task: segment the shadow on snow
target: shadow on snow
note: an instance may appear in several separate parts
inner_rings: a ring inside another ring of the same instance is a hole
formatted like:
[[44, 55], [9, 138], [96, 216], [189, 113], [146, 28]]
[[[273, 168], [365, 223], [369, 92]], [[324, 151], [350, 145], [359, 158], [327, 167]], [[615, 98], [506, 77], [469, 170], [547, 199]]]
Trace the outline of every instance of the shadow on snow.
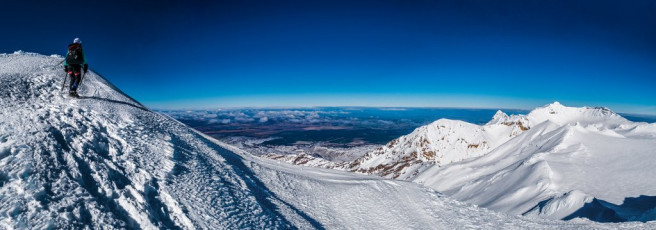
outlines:
[[656, 196], [648, 196], [642, 195], [638, 197], [627, 197], [621, 205], [616, 205], [600, 199], [594, 198], [591, 202], [587, 203], [581, 208], [563, 219], [564, 220], [570, 220], [574, 218], [585, 218], [599, 222], [615, 222], [638, 221], [644, 222], [656, 220]]

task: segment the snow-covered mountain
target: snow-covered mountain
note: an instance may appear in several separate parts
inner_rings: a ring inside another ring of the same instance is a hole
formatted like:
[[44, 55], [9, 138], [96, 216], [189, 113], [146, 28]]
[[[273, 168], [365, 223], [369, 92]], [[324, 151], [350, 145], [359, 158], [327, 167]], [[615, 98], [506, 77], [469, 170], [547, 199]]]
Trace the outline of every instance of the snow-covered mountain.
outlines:
[[[534, 110], [526, 116], [531, 129], [501, 145], [483, 156], [442, 167], [432, 167], [411, 180], [427, 185], [461, 200], [513, 214], [537, 215], [555, 219], [567, 219], [578, 215], [602, 221], [619, 220], [656, 220], [656, 215], [644, 215], [651, 209], [656, 208], [656, 201], [648, 201], [656, 195], [656, 156], [656, 124], [630, 122], [606, 108], [597, 108], [585, 107], [580, 108], [566, 107], [557, 102]], [[640, 203], [632, 205], [626, 203], [627, 198], [646, 196]], [[594, 198], [609, 203], [595, 208], [589, 208]], [[574, 213], [579, 210], [587, 210], [587, 213]], [[611, 206], [625, 204], [621, 209]], [[646, 206], [641, 212], [639, 206]]]
[[[559, 228], [591, 228], [604, 229], [627, 228], [656, 228], [656, 223], [601, 224], [582, 220], [569, 222], [511, 216], [455, 201], [421, 185], [338, 171], [289, 165], [253, 157], [241, 150], [209, 138], [170, 118], [151, 111], [121, 92], [96, 73], [89, 72], [80, 89], [81, 99], [71, 99], [60, 92], [63, 73], [60, 65], [61, 57], [18, 52], [13, 54], [0, 54], [0, 227], [8, 229], [89, 228], [96, 229], [134, 228], [141, 229], [225, 229], [248, 228], [286, 229], [365, 228], [395, 229], [530, 228], [546, 229]], [[626, 132], [641, 133], [636, 129]]]
[[[349, 164], [347, 170], [413, 181], [432, 187], [457, 199], [492, 209], [515, 214], [535, 215], [555, 219], [566, 219], [579, 216], [601, 221], [644, 220], [654, 220], [653, 210], [656, 206], [656, 154], [656, 124], [630, 122], [609, 109], [601, 107], [567, 107], [556, 102], [536, 109], [525, 115], [508, 115], [498, 110], [490, 122], [481, 126], [461, 121], [442, 119], [418, 128], [414, 132], [401, 137]], [[625, 203], [625, 198], [644, 196], [639, 203], [647, 208], [638, 210], [634, 207], [613, 207]], [[596, 208], [589, 208], [594, 199], [609, 203]], [[574, 212], [588, 210], [583, 214]], [[612, 213], [601, 216], [603, 212]]]
[[462, 121], [445, 119], [441, 119], [416, 129], [411, 133], [396, 139], [376, 150], [368, 153], [364, 156], [352, 162], [347, 168], [353, 171], [379, 175], [390, 178], [399, 179], [407, 179], [415, 176], [426, 167], [441, 166], [479, 156], [488, 152], [528, 129], [525, 117], [509, 116], [499, 110], [490, 123], [481, 126]]

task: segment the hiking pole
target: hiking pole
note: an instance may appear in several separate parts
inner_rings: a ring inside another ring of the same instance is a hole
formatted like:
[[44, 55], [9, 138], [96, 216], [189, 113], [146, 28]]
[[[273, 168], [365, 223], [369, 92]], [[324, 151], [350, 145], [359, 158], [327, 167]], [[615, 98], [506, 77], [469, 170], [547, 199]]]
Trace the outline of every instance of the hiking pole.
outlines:
[[82, 83], [83, 80], [86, 74], [86, 72], [82, 71], [82, 75], [79, 84], [78, 82], [78, 87], [81, 87]]
[[61, 91], [64, 91], [65, 84], [68, 77], [67, 75], [69, 74], [66, 73], [62, 84]]

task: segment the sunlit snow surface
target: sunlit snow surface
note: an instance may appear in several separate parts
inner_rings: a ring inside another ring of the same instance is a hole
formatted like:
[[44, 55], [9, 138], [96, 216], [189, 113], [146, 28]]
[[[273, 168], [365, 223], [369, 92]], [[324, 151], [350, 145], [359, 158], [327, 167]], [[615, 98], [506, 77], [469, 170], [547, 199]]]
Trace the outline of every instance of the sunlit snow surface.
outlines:
[[[566, 107], [557, 102], [534, 110], [523, 118], [530, 129], [494, 148], [480, 157], [440, 167], [432, 167], [411, 180], [427, 185], [461, 200], [513, 214], [539, 215], [545, 217], [557, 219], [565, 218], [596, 198], [620, 206], [626, 198], [645, 196], [656, 196], [656, 146], [656, 123], [631, 122], [605, 108], [576, 107]], [[617, 209], [612, 209], [622, 219], [646, 221], [654, 220], [656, 216], [639, 213], [630, 213]], [[638, 206], [652, 206], [648, 209], [656, 208], [654, 204], [644, 202]], [[600, 221], [608, 221], [608, 218], [594, 218]]]
[[60, 92], [64, 72], [59, 64], [61, 57], [22, 53], [0, 55], [0, 224], [5, 229], [24, 228], [134, 228], [233, 229], [238, 228], [365, 229], [460, 229], [464, 228], [511, 229], [537, 228], [542, 229], [565, 228], [656, 228], [654, 223], [599, 224], [583, 220], [567, 222], [509, 216], [455, 201], [418, 184], [330, 170], [294, 166], [251, 157], [246, 153], [225, 144], [211, 140], [174, 120], [151, 111], [122, 93], [97, 74], [89, 71], [80, 90], [81, 99], [71, 99]]

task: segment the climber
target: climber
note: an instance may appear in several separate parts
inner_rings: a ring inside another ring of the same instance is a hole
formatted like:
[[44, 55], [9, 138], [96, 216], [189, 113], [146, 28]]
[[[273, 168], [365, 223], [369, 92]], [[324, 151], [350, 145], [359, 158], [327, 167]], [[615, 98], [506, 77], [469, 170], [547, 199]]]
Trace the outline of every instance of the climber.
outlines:
[[86, 75], [88, 69], [88, 65], [84, 53], [82, 49], [81, 41], [79, 38], [75, 38], [72, 44], [68, 45], [68, 51], [65, 60], [64, 70], [71, 79], [69, 87], [69, 95], [73, 97], [79, 97], [77, 90], [82, 79], [82, 69]]

